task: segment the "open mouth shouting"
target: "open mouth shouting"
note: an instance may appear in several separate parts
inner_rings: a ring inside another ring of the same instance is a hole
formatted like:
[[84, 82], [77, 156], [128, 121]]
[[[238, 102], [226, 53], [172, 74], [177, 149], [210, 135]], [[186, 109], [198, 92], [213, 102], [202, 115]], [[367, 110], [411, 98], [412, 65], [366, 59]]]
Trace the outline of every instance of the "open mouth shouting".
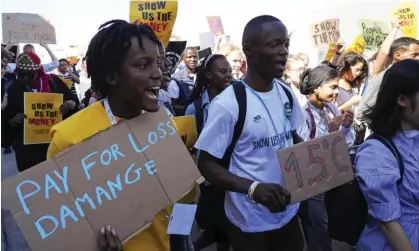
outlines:
[[152, 100], [156, 100], [156, 101], [158, 100], [159, 92], [160, 87], [156, 86], [154, 87], [150, 87], [145, 90], [145, 93], [148, 98]]

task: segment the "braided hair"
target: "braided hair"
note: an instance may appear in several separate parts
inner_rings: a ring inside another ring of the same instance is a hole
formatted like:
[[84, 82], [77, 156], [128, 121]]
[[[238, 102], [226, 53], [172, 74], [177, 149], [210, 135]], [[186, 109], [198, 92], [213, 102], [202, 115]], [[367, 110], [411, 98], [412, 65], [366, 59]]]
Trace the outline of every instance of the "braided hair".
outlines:
[[218, 54], [210, 54], [201, 60], [198, 66], [197, 71], [195, 83], [191, 94], [190, 103], [192, 103], [199, 98], [202, 98], [203, 93], [207, 90], [210, 85], [210, 81], [206, 78], [206, 73], [210, 71], [213, 63], [214, 62], [219, 59], [226, 59], [224, 55]]
[[91, 77], [91, 85], [105, 97], [108, 95], [111, 85], [107, 82], [106, 78], [115, 74], [119, 74], [121, 71], [122, 60], [126, 57], [131, 45], [131, 38], [137, 38], [139, 46], [144, 49], [142, 38], [147, 38], [159, 46], [160, 42], [151, 28], [145, 25], [140, 25], [132, 23], [129, 23], [123, 20], [112, 20], [105, 23], [100, 26], [97, 33], [90, 42], [85, 58], [86, 58], [87, 74], [90, 79]]

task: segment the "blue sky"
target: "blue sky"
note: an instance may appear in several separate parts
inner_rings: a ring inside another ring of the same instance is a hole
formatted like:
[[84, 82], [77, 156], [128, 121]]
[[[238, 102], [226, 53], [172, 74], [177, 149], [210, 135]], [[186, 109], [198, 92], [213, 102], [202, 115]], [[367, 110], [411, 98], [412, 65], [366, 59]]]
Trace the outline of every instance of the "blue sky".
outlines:
[[[290, 30], [297, 29], [296, 36], [292, 44], [295, 50], [306, 51], [312, 50], [307, 44], [308, 26], [310, 22], [324, 19], [337, 17], [341, 19], [341, 26], [345, 39], [352, 40], [356, 35], [356, 22], [358, 18], [373, 18], [389, 22], [388, 13], [400, 0], [267, 0], [247, 1], [243, 0], [179, 0], [178, 15], [173, 34], [180, 36], [184, 39], [188, 40], [190, 44], [199, 45], [199, 33], [210, 31], [205, 16], [218, 15], [222, 17], [226, 33], [232, 35], [232, 40], [239, 43], [243, 29], [247, 21], [253, 17], [262, 14], [270, 14], [278, 17], [287, 25]], [[61, 0], [4, 0], [2, 4], [2, 12], [12, 12], [37, 13], [45, 16], [51, 20], [56, 29], [58, 43], [62, 45], [88, 43], [100, 24], [111, 19], [128, 19], [129, 13], [129, 0], [73, 0], [69, 1]], [[419, 9], [419, 0], [413, 0], [414, 1]]]

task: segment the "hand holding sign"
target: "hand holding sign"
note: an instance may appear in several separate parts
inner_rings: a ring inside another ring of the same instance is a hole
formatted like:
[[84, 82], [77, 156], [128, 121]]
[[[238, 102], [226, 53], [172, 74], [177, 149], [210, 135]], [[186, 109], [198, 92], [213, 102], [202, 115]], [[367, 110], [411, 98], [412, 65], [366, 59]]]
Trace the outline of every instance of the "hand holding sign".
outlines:
[[253, 198], [255, 202], [259, 203], [265, 206], [269, 209], [271, 213], [276, 213], [285, 211], [286, 207], [290, 202], [291, 198], [290, 193], [279, 185], [277, 184], [259, 184], [256, 188], [254, 192]]
[[109, 225], [105, 227], [101, 227], [98, 238], [98, 243], [101, 251], [122, 251], [123, 247], [119, 237], [116, 232], [116, 230], [112, 228]]

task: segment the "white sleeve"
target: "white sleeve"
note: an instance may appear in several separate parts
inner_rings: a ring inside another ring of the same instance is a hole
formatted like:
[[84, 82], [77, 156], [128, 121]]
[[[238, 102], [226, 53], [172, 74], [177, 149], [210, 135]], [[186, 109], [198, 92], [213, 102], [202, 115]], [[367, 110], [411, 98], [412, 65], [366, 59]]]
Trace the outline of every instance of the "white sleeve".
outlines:
[[6, 73], [11, 73], [13, 74], [16, 68], [16, 64], [14, 63], [8, 63], [6, 67]]
[[199, 136], [198, 140], [195, 145], [195, 148], [202, 150], [207, 152], [218, 159], [222, 159], [226, 151], [232, 140], [234, 132], [234, 127], [236, 123], [236, 120], [233, 115], [217, 102], [212, 102], [209, 108], [208, 118], [203, 130]]
[[49, 63], [45, 64], [42, 65], [44, 69], [45, 74], [46, 73], [54, 71], [59, 65], [59, 61], [57, 60], [55, 60]]
[[169, 83], [168, 89], [168, 93], [170, 97], [170, 98], [177, 99], [179, 98], [179, 88], [177, 82], [173, 80], [172, 79]]
[[291, 118], [291, 129], [292, 131], [296, 130], [305, 123], [306, 118], [304, 114], [303, 110], [295, 94], [291, 89], [287, 87], [290, 91], [293, 99], [293, 104]]

